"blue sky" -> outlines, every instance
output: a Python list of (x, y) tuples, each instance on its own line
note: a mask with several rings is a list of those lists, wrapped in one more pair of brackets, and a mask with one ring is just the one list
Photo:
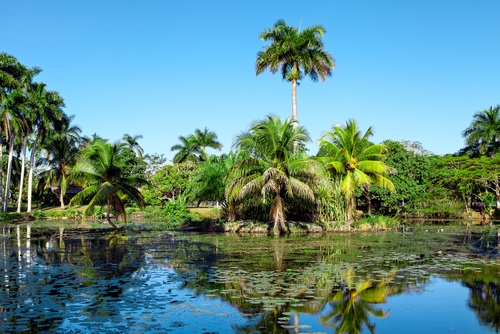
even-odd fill
[(259, 33), (281, 18), (292, 26), (322, 24), (328, 30), (324, 38), (325, 48), (335, 56), (337, 67), (324, 83), (304, 79), (298, 89), (298, 115), (300, 124), (308, 129), (313, 141), (308, 148), (316, 154), (318, 138), (335, 124), (345, 124), (346, 120), (355, 118), (363, 131), (373, 125), (375, 135), (371, 138), (376, 143), (387, 139), (418, 141), (428, 150), (437, 154), (454, 153), (465, 145), (461, 133), (470, 124), (474, 112), (500, 104), (500, 25), (500, 0), (336, 1), (281, 0), (277, 1), (128, 1), (118, 0), (110, 1), (0, 0), (0, 52), (8, 52), (25, 65), (41, 67), (43, 71), (36, 79), (47, 83), (49, 89), (58, 91), (65, 100), (67, 114), (75, 115), (75, 122), (87, 136), (95, 133), (112, 141), (119, 140), (125, 133), (144, 136), (140, 143), (147, 153), (164, 154), (170, 161), (174, 154), (169, 148), (178, 142), (178, 136), (192, 134), (196, 128), (208, 128), (218, 134), (226, 152), (230, 150), (234, 137), (254, 121), (270, 114), (288, 118), (291, 113), (291, 85), (276, 75), (265, 73), (255, 76), (255, 55), (266, 43), (258, 39)]

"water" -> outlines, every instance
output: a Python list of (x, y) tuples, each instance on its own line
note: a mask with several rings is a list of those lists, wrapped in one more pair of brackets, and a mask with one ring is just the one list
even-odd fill
[(498, 332), (500, 326), (498, 237), (495, 229), (476, 231), (459, 227), (418, 227), (406, 233), (394, 232), (371, 234), (294, 236), (283, 238), (148, 231), (136, 232), (89, 231), (23, 226), (4, 228), (0, 240), (0, 333), (316, 333), (483, 333)]

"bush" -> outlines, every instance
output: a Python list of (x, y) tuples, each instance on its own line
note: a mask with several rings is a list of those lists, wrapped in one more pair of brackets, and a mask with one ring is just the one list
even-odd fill
[(185, 200), (181, 199), (169, 200), (164, 206), (148, 206), (145, 211), (144, 218), (152, 218), (157, 219), (161, 221), (173, 223), (186, 223), (189, 219), (190, 214), (189, 213)]

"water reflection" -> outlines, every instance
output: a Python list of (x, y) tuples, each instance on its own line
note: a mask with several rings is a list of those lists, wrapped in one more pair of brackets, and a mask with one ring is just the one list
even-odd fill
[(387, 302), (393, 296), (405, 296), (411, 304), (413, 292), (423, 293), (432, 276), (437, 275), (452, 281), (460, 281), (470, 292), (469, 305), (483, 326), (473, 329), (479, 331), (499, 331), (498, 260), (477, 257), (468, 253), (462, 238), (432, 235), (388, 234), (357, 236), (338, 235), (321, 237), (275, 238), (147, 232), (104, 232), (78, 231), (61, 228), (42, 229), (27, 225), (3, 229), (0, 264), (3, 276), (0, 286), (0, 332), (168, 332), (297, 333), (301, 332), (374, 333), (382, 322), (385, 328), (393, 321)]

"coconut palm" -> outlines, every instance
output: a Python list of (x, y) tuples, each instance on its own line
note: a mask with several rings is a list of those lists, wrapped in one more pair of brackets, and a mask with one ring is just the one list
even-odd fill
[(205, 128), (204, 130), (196, 129), (194, 136), (199, 146), (201, 151), (200, 155), (200, 159), (204, 161), (207, 159), (206, 149), (207, 147), (212, 148), (218, 150), (222, 150), (222, 145), (218, 140), (217, 142), (217, 137), (216, 133)]
[(181, 143), (173, 146), (171, 148), (172, 151), (179, 151), (175, 155), (173, 159), (173, 163), (194, 162), (198, 162), (201, 160), (200, 157), (202, 154), (202, 150), (200, 145), (198, 141), (195, 136), (191, 135), (187, 137), (181, 136), (177, 137)]
[(333, 58), (324, 48), (322, 37), (327, 31), (322, 25), (315, 25), (302, 31), (294, 27), (287, 25), (284, 20), (278, 20), (272, 28), (263, 31), (260, 35), (260, 39), (271, 42), (271, 44), (265, 47), (261, 51), (257, 53), (256, 68), (257, 76), (267, 69), (273, 74), (281, 70), (283, 79), (292, 83), (292, 118), (295, 122), (294, 127), (298, 126), (296, 95), (296, 90), (298, 82), (305, 76), (309, 76), (314, 82), (319, 80), (325, 81), (335, 67), (335, 63)]
[(463, 131), (463, 135), (466, 139), (466, 145), (471, 146), (478, 145), (480, 154), (486, 154), (493, 157), (500, 149), (498, 140), (500, 136), (500, 104), (495, 107), (491, 107), (475, 113), (473, 117), (473, 120), (468, 128)]
[(294, 152), (294, 142), (298, 143), (299, 147), (310, 139), (306, 130), (302, 127), (294, 128), (292, 119), (283, 120), (269, 115), (267, 119), (255, 122), (248, 131), (238, 135), (234, 147), (247, 152), (249, 156), (235, 164), (229, 173), (229, 183), (226, 189), (226, 196), (229, 202), (237, 201), (250, 195), (260, 194), (260, 201), (270, 206), (269, 217), (273, 224), (274, 234), (286, 233), (285, 218), (285, 199), (294, 197), (314, 202), (313, 186), (321, 181), (319, 170), (319, 165), (309, 158), (302, 151)]
[(58, 186), (60, 191), (59, 195), (60, 205), (61, 209), (65, 209), (64, 197), (71, 180), (71, 171), (76, 162), (80, 151), (77, 142), (66, 136), (57, 136), (46, 141), (44, 147), (46, 158), (41, 158), (41, 163), (47, 165), (47, 169), (39, 174), (41, 181), (47, 186)]
[(385, 189), (393, 191), (395, 190), (393, 183), (384, 176), (393, 170), (384, 163), (387, 150), (383, 144), (373, 144), (368, 140), (373, 134), (371, 126), (363, 135), (358, 128), (357, 123), (353, 120), (348, 120), (345, 127), (339, 125), (333, 126), (333, 131), (324, 133), (320, 140), (320, 146), (319, 159), (336, 174), (342, 177), (341, 186), (342, 190), (349, 202), (348, 209), (348, 219), (352, 221), (355, 204), (355, 199), (354, 195), (355, 189), (360, 188), (368, 192), (370, 185), (375, 184)]
[(144, 205), (144, 200), (139, 190), (132, 185), (148, 183), (144, 179), (136, 177), (124, 177), (123, 172), (124, 165), (120, 156), (122, 150), (128, 146), (123, 143), (110, 144), (104, 141), (98, 140), (84, 151), (85, 160), (77, 164), (72, 171), (76, 174), (81, 174), (85, 180), (86, 188), (74, 196), (70, 202), (70, 206), (86, 203), (88, 200), (88, 205), (84, 213), (87, 216), (93, 215), (96, 206), (107, 206), (107, 211), (106, 218), (111, 226), (118, 228), (110, 219), (110, 212), (113, 210), (117, 215), (121, 215), (126, 224), (126, 214), (123, 202), (128, 199), (136, 203), (142, 208)]

